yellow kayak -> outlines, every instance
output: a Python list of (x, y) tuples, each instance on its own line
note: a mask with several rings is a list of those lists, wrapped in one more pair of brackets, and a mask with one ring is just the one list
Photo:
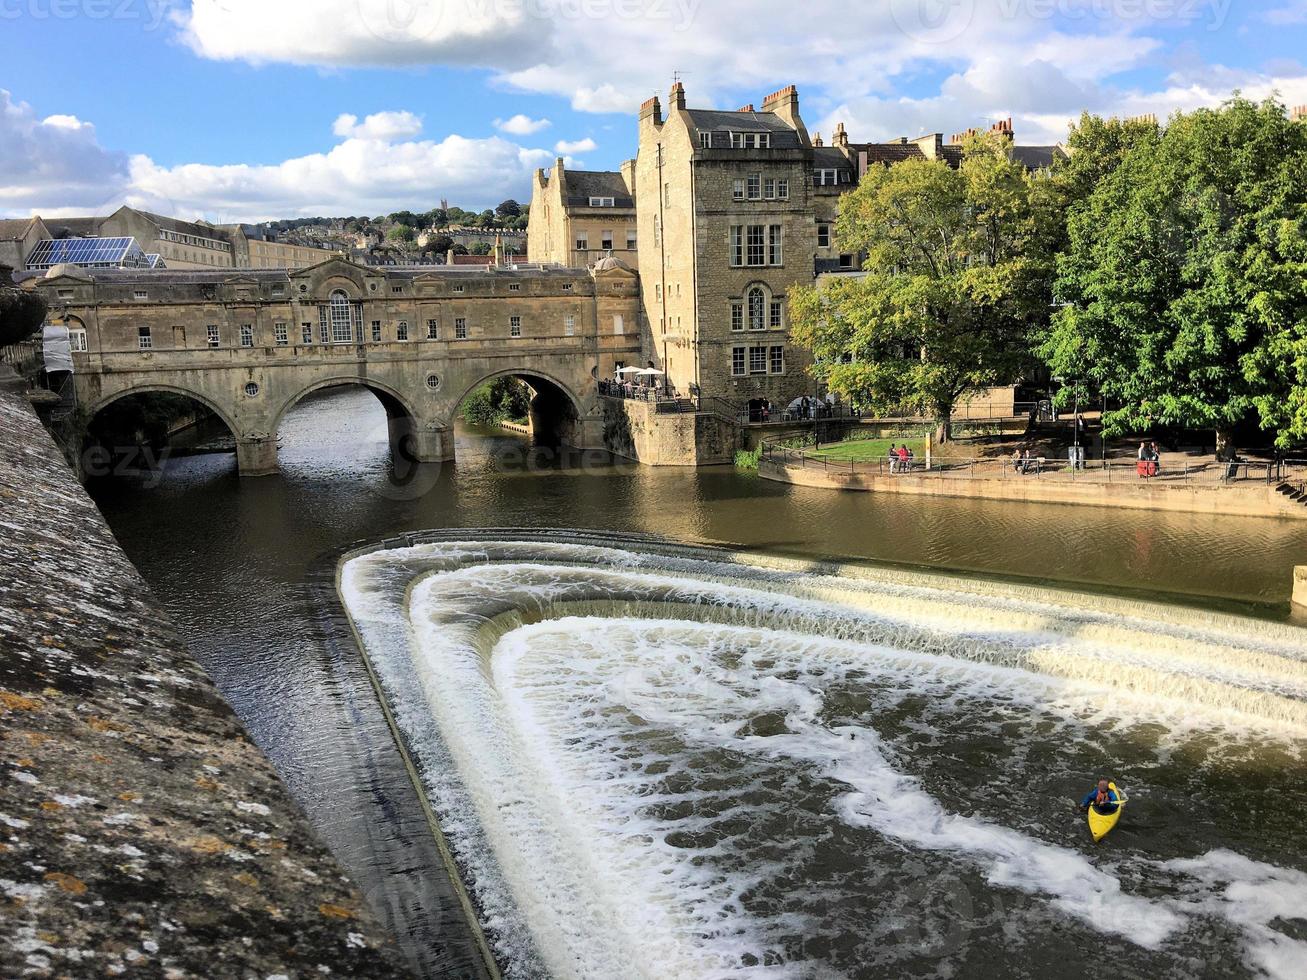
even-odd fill
[(1115, 827), (1119, 820), (1125, 805), (1128, 801), (1126, 795), (1118, 789), (1114, 783), (1109, 783), (1109, 789), (1117, 794), (1119, 802), (1111, 813), (1099, 813), (1093, 804), (1088, 807), (1088, 825), (1095, 842), (1099, 841)]

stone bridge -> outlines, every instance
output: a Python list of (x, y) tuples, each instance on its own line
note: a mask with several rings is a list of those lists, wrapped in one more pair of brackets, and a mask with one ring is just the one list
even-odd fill
[(350, 384), (370, 389), (386, 408), (393, 451), (406, 459), (429, 463), (453, 458), (452, 428), (461, 402), (477, 387), (502, 375), (521, 378), (533, 389), (533, 429), (579, 448), (604, 448), (604, 408), (594, 383), (622, 364), (646, 364), (636, 274), (616, 259), (603, 260), (591, 271), (542, 267), (363, 267), (341, 258), (301, 270), (141, 271), (58, 267), (32, 285), (49, 300), (51, 322), (66, 324), (72, 331), (77, 395), (89, 418), (119, 398), (142, 392), (170, 392), (190, 397), (218, 416), (235, 436), (240, 474), (252, 477), (277, 471), (277, 430), (285, 414), (307, 394)]

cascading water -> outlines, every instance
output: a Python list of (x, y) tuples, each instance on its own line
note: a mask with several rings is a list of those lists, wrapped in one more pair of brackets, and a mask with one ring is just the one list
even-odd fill
[[(1307, 631), (1170, 606), (920, 573), (826, 566), (635, 539), (523, 532), (447, 532), (349, 557), (341, 569), (341, 594), (417, 764), (506, 975), (517, 977), (789, 977), (1092, 973), (1110, 956), (1125, 976), (1301, 975), (1307, 960), (1307, 829), (1300, 815), (1307, 804)], [(1104, 771), (1117, 778), (1133, 797), (1121, 828), (1096, 847), (1071, 803)]]

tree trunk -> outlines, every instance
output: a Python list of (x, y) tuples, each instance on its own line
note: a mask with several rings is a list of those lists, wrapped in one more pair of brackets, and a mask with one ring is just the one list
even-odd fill
[(937, 425), (934, 438), (936, 444), (942, 446), (951, 441), (952, 435), (951, 427), (952, 421), (952, 416), (951, 411), (941, 411), (937, 417)]
[(1229, 461), (1235, 457), (1235, 449), (1233, 431), (1228, 428), (1217, 428), (1215, 432), (1216, 440), (1216, 458), (1221, 461)]

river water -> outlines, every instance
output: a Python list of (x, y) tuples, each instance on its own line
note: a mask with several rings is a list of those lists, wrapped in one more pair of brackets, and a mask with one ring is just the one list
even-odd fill
[[(652, 470), (586, 453), (561, 458), (501, 434), (461, 431), (456, 464), (425, 469), (398, 487), (390, 475), (384, 415), (368, 393), (342, 392), (304, 402), (282, 425), (281, 476), (240, 482), (230, 456), (176, 459), (157, 484), (114, 480), (95, 493), (120, 540), (313, 821), (424, 974), (473, 975), (474, 959), (424, 821), (339, 610), (323, 598), (336, 557), (347, 546), (435, 528), (602, 529), (601, 537), (459, 532), (370, 553), (345, 567), (345, 603), (377, 666), (505, 972), (511, 976), (847, 976), (1089, 973), (1104, 954), (1127, 976), (1300, 975), (1307, 956), (1304, 740), (1307, 634), (1285, 623), (1290, 568), (1307, 562), (1302, 526), (1281, 522), (987, 502), (877, 498), (773, 485), (729, 470)], [(1101, 770), (1116, 775), (1133, 797), (1121, 827), (1095, 848), (1071, 803)], [(626, 534), (742, 546), (770, 557), (672, 550)], [(866, 567), (813, 566), (815, 558), (857, 559)], [(925, 576), (904, 566), (955, 569), (962, 577)]]

